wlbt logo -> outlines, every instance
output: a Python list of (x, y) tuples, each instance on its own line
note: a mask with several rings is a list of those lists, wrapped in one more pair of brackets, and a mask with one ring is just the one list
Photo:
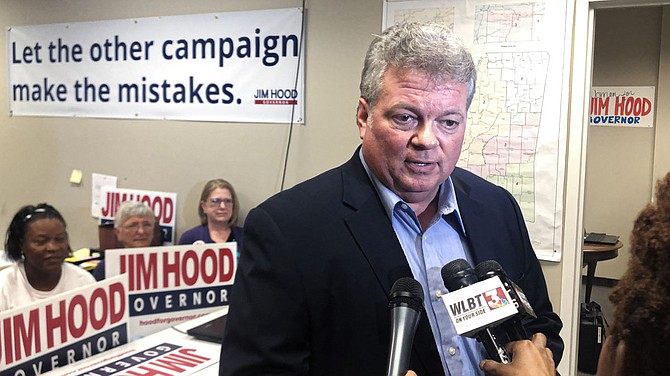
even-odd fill
[(492, 310), (508, 305), (510, 302), (506, 297), (504, 293), (502, 288), (498, 287), (498, 288), (484, 292), (483, 296), (488, 307)]

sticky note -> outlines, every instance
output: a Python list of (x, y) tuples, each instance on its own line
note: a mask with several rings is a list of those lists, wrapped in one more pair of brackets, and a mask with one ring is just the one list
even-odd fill
[(80, 184), (82, 179), (82, 171), (77, 169), (73, 169), (71, 173), (70, 180), (71, 183), (76, 184)]

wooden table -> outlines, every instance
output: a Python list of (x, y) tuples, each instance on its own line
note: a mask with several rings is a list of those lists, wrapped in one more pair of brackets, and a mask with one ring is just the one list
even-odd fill
[(613, 245), (588, 243), (583, 243), (583, 266), (587, 266), (587, 276), (586, 285), (585, 302), (589, 304), (591, 296), (593, 282), (595, 275), (595, 271), (597, 262), (616, 258), (618, 255), (618, 251), (623, 245), (621, 241), (617, 241), (617, 243)]

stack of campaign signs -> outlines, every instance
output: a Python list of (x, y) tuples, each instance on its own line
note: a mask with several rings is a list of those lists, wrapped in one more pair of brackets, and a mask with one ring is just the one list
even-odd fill
[(217, 374), (220, 351), (220, 343), (201, 341), (187, 334), (193, 328), (226, 316), (228, 309), (224, 307), (214, 312), (188, 322), (177, 325), (105, 352), (55, 370), (51, 374), (62, 376), (69, 375), (85, 376), (94, 375), (168, 375), (172, 376), (195, 375), (210, 375)]
[[(169, 368), (182, 376), (218, 363), (219, 344), (199, 341), (196, 347), (192, 336), (187, 333), (188, 329), (215, 319), (227, 311), (228, 295), (237, 268), (236, 243), (194, 245), (110, 250), (106, 252), (106, 271), (107, 279), (21, 307), (0, 313), (0, 375), (38, 375), (51, 371), (55, 374), (72, 375), (87, 374), (96, 367), (106, 367), (105, 375), (128, 372), (133, 367), (142, 370), (153, 367), (167, 375)], [(216, 311), (215, 317), (203, 316)]]

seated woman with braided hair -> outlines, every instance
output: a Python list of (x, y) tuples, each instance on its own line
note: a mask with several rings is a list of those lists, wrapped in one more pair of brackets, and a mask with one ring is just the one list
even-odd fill
[(64, 218), (53, 206), (43, 203), (36, 206), (28, 205), (21, 208), (14, 216), (7, 231), (5, 245), (7, 256), (16, 263), (0, 272), (0, 312), (22, 306), (38, 300), (77, 288), (95, 281), (92, 275), (86, 271), (64, 261), (71, 252)]

